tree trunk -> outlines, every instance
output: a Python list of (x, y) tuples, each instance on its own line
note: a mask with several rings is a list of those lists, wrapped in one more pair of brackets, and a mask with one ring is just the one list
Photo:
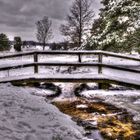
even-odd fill
[(78, 47), (82, 46), (81, 45), (82, 32), (82, 4), (80, 0), (80, 22), (79, 20), (80, 24), (79, 22), (80, 27), (79, 34), (79, 38)]

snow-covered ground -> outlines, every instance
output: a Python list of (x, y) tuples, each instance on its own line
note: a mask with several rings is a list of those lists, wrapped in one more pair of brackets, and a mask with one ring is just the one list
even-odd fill
[(83, 134), (84, 132), (82, 128), (77, 126), (76, 123), (71, 120), (69, 116), (62, 114), (57, 108), (50, 104), (49, 103), (41, 94), (37, 94), (35, 88), (34, 90), (30, 88), (15, 87), (10, 84), (3, 84), (1, 85), (0, 86), (0, 109), (1, 107), (0, 114), (0, 140), (56, 140), (60, 139), (67, 140), (80, 140), (84, 139)]

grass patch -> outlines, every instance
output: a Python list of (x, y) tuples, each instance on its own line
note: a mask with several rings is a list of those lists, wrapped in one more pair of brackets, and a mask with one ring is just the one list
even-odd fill
[[(127, 113), (127, 111), (123, 109), (120, 109), (112, 105), (101, 102), (91, 102), (88, 100), (81, 98), (77, 98), (77, 100), (71, 100), (59, 101), (53, 102), (54, 105), (58, 107), (60, 111), (72, 117), (72, 118), (76, 118), (81, 120), (84, 121), (89, 121), (96, 120), (97, 122), (97, 128), (98, 128), (105, 139), (114, 140), (116, 139), (121, 140), (136, 140), (139, 132), (138, 132), (134, 126), (133, 120), (131, 115)], [(82, 105), (87, 106), (84, 108), (77, 108), (78, 105)]]

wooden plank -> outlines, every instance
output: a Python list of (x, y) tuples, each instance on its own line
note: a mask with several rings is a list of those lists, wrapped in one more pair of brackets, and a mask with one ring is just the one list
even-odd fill
[[(98, 54), (98, 63), (101, 63), (102, 64), (103, 60), (103, 55), (102, 54)], [(103, 65), (99, 65), (98, 68), (98, 74), (102, 74), (102, 67)]]
[(55, 62), (39, 62), (35, 63), (33, 62), (29, 62), (31, 63), (20, 64), (8, 66), (2, 66), (0, 67), (0, 71), (2, 71), (12, 69), (16, 69), (30, 67), (34, 67), (35, 65), (40, 66), (74, 66), (78, 67), (87, 66), (98, 66), (102, 64), (96, 63), (86, 63), (72, 62), (67, 63), (69, 62), (64, 63), (66, 62), (61, 63)]
[(128, 72), (139, 73), (140, 75), (140, 69), (136, 69), (124, 67), (119, 65), (114, 65), (106, 64), (102, 64), (103, 69), (104, 68), (108, 68), (122, 71)]
[(104, 51), (102, 51), (101, 54), (105, 56), (116, 57), (117, 58), (121, 58), (129, 60), (139, 61), (140, 63), (140, 58), (136, 57), (129, 56), (122, 54), (112, 53)]
[(53, 76), (49, 75), (41, 75), (37, 74), (39, 75), (34, 75), (24, 76), (9, 78), (2, 78), (0, 79), (0, 83), (6, 83), (8, 82), (17, 83), (17, 84), (26, 82), (26, 83), (43, 82), (68, 82), (79, 83), (83, 83), (87, 82), (85, 83), (92, 82), (103, 83), (114, 84), (126, 86), (135, 88), (140, 89), (140, 81), (133, 80), (129, 79), (124, 79), (116, 77), (112, 77), (104, 75), (93, 75), (91, 74), (79, 77), (79, 75), (75, 75), (71, 77), (70, 75), (55, 75), (57, 76), (51, 75)]
[(8, 55), (0, 56), (0, 60), (1, 59), (14, 58), (19, 57), (31, 55), (34, 55), (34, 51), (30, 52), (26, 52), (13, 54)]
[(48, 55), (57, 55), (55, 54), (60, 55), (62, 54), (71, 55), (85, 54), (89, 55), (87, 54), (95, 54), (96, 55), (100, 52), (96, 51), (31, 51), (29, 52), (23, 52), (14, 54), (10, 54), (2, 56), (0, 56), (0, 59), (12, 58), (17, 57), (29, 55), (34, 55), (34, 53)]
[(9, 82), (22, 81), (26, 81), (24, 80), (29, 81), (27, 80), (32, 81), (36, 81), (36, 80), (40, 81), (44, 81), (59, 82), (78, 82), (82, 81), (80, 82), (85, 81), (90, 82), (98, 80), (107, 79), (107, 77), (103, 75), (99, 75), (87, 74), (77, 74), (73, 75), (69, 74), (54, 74), (56, 75), (52, 74), (54, 75), (50, 74), (35, 74), (31, 75), (17, 76), (12, 77), (0, 78), (0, 83)]
[(96, 67), (109, 68), (117, 70), (125, 71), (127, 72), (140, 73), (140, 70), (138, 69), (129, 68), (118, 65), (103, 64), (99, 63), (87, 63), (71, 62), (65, 62), (61, 63), (55, 62), (39, 62), (35, 63), (31, 62), (30, 63), (24, 64), (20, 64), (8, 66), (0, 67), (0, 71), (8, 70), (13, 69), (24, 68), (38, 66), (36, 67), (43, 66), (71, 66), (82, 67), (86, 66), (87, 67)]
[[(106, 56), (108, 56), (120, 58), (137, 61), (140, 61), (140, 58), (137, 58), (124, 55), (121, 55), (113, 53), (101, 51), (45, 51), (33, 51), (31, 52), (27, 52), (10, 55), (4, 56), (0, 56), (0, 59), (11, 58), (19, 57), (22, 56), (33, 55), (34, 57), (34, 61), (33, 63), (21, 64), (16, 64), (18, 65), (0, 67), (0, 71), (8, 70), (12, 69), (16, 69), (30, 67), (34, 67), (34, 72), (37, 73), (38, 73), (38, 67), (41, 66), (72, 66), (81, 67), (86, 66), (93, 67), (97, 67), (99, 68), (98, 71), (100, 75), (102, 72), (102, 68), (108, 68), (122, 71), (136, 73), (140, 74), (140, 70), (138, 69), (128, 68), (124, 66), (104, 64), (102, 63), (102, 59), (103, 55)], [(39, 78), (34, 77), (30, 78), (29, 77), (25, 79), (14, 79), (10, 81), (14, 82), (18, 81), (19, 82), (26, 81), (26, 83), (29, 79), (29, 82), (34, 81), (43, 81), (62, 82), (97, 82), (102, 83), (102, 82), (118, 84), (122, 85), (135, 87), (139, 88), (140, 86), (140, 81), (131, 80), (123, 78), (107, 77), (109, 78), (103, 77), (98, 77), (97, 75), (93, 77), (84, 77), (80, 78), (76, 77), (56, 77), (47, 77), (43, 78), (37, 77)], [(78, 61), (80, 62), (73, 62), (75, 63), (70, 62), (62, 63), (55, 62), (41, 63), (38, 62), (38, 56), (39, 54), (43, 54), (48, 55), (46, 54), (57, 55), (63, 54), (66, 55), (77, 55), (78, 57)], [(81, 63), (81, 55), (86, 55), (92, 54), (94, 55), (98, 55), (98, 62), (100, 63)], [(0, 81), (3, 82), (5, 81)]]
[(78, 54), (78, 62), (81, 63), (82, 62), (82, 58), (81, 54)]
[(0, 71), (10, 70), (15, 69), (25, 68), (34, 66), (34, 63), (28, 63), (26, 64), (20, 64), (8, 66), (3, 66), (5, 67), (1, 66), (0, 68)]
[(120, 78), (119, 79), (116, 77), (117, 78), (113, 77), (115, 78), (110, 79), (112, 78), (108, 79), (108, 81), (109, 83), (114, 84), (120, 85), (128, 87), (137, 88), (135, 89), (140, 89), (140, 81), (131, 80), (130, 82), (130, 79), (126, 79)]
[(38, 73), (39, 72), (38, 67), (38, 63), (37, 65), (38, 61), (38, 54), (36, 53), (34, 53), (34, 63), (35, 61), (34, 68), (34, 73)]
[(105, 51), (37, 51), (38, 54), (46, 54), (47, 56), (47, 54), (51, 55), (55, 54), (59, 54), (74, 55), (79, 55), (77, 54), (86, 55), (93, 55), (91, 54), (96, 55), (102, 54), (101, 55), (114, 57), (126, 59), (130, 60), (139, 61), (140, 61), (140, 58), (129, 56), (127, 55), (114, 53)]
[(14, 54), (2, 56), (0, 56), (0, 59), (11, 58), (17, 57), (30, 55), (34, 55), (34, 53), (47, 55), (63, 55), (61, 54), (68, 55), (80, 55), (78, 54), (83, 55), (97, 55), (101, 54), (105, 56), (108, 56), (120, 58), (131, 60), (138, 61), (140, 61), (140, 58), (130, 56), (119, 54), (109, 52), (103, 51), (32, 51), (30, 52), (25, 52)]

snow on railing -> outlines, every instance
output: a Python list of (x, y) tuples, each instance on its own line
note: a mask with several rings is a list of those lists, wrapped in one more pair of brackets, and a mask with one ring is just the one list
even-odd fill
[[(131, 56), (118, 54), (104, 51), (34, 51), (30, 52), (25, 52), (13, 54), (2, 56), (0, 56), (0, 60), (15, 58), (17, 57), (30, 56), (33, 58), (33, 62), (19, 63), (13, 65), (13, 64), (7, 66), (1, 65), (0, 67), (0, 71), (4, 71), (8, 70), (8, 76), (10, 76), (9, 71), (14, 69), (18, 69), (17, 70), (21, 68), (33, 67), (34, 68), (34, 72), (32, 73), (39, 73), (39, 67), (42, 66), (71, 66), (82, 67), (84, 66), (89, 67), (87, 66), (97, 67), (98, 71), (97, 75), (98, 74), (102, 74), (103, 72), (103, 68), (107, 68), (124, 71), (127, 72), (135, 73), (140, 74), (140, 70), (136, 69), (133, 69), (120, 66), (111, 64), (107, 64), (103, 63), (103, 58), (107, 56), (110, 57), (121, 58), (123, 59), (136, 61), (140, 62), (140, 58), (132, 57)], [(53, 56), (60, 55), (72, 55), (77, 56), (77, 62), (39, 62), (39, 55), (49, 55)], [(84, 55), (96, 55), (98, 59), (97, 62), (92, 63), (94, 62), (87, 63), (83, 61), (82, 56)]]
[(100, 60), (102, 59), (101, 56), (107, 56), (121, 58), (130, 60), (139, 61), (140, 61), (140, 58), (136, 57), (134, 57), (127, 55), (123, 54), (119, 54), (111, 52), (103, 51), (33, 51), (29, 52), (24, 52), (12, 54), (8, 55), (0, 56), (0, 59), (13, 58), (22, 56), (35, 55), (33, 54), (37, 55), (41, 54), (44, 55), (42, 54), (47, 55), (59, 55), (63, 54), (68, 55), (77, 55), (78, 57), (79, 63), (81, 60), (82, 55), (97, 55), (101, 58)]

